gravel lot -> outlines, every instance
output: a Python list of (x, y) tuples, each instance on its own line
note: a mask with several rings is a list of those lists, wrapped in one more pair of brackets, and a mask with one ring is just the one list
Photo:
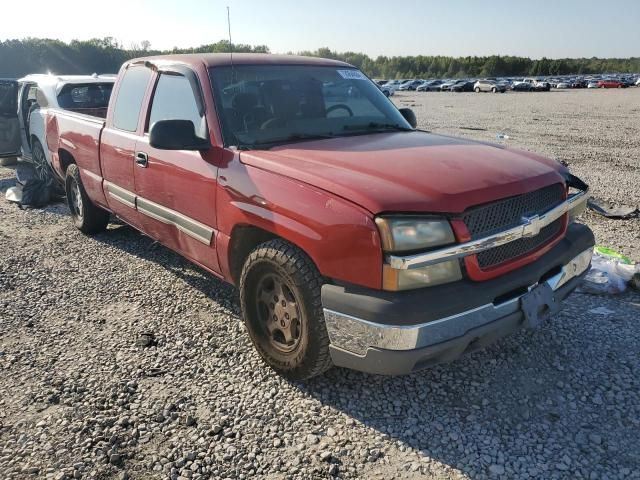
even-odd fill
[[(539, 330), (521, 332), (469, 357), (407, 377), (387, 378), (336, 369), (306, 384), (288, 383), (264, 367), (244, 334), (234, 290), (124, 225), (113, 224), (107, 233), (89, 239), (72, 228), (65, 205), (24, 212), (0, 199), (0, 478), (136, 478), (381, 478), (483, 479), (488, 478), (593, 479), (640, 478), (640, 295), (632, 292), (613, 298), (574, 294), (563, 312)], [(436, 93), (396, 95), (395, 102), (415, 108), (423, 128), (492, 141), (498, 131), (512, 137), (506, 143), (568, 161), (573, 171), (592, 184), (597, 196), (613, 201), (640, 205), (640, 88), (620, 91), (575, 91), (503, 95)], [(600, 241), (640, 259), (639, 220), (606, 220), (587, 215)], [(0, 191), (14, 184), (12, 169), (0, 167)]]

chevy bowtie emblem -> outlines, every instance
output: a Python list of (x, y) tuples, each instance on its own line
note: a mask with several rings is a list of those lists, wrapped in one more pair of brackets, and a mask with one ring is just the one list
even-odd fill
[(539, 234), (542, 227), (542, 223), (538, 214), (530, 217), (522, 217), (523, 227), (523, 237), (531, 237), (535, 236)]

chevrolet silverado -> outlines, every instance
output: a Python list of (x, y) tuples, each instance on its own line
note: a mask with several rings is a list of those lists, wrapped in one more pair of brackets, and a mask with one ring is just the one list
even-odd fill
[(553, 315), (589, 269), (594, 238), (590, 230), (576, 221), (589, 195), (587, 186), (559, 163), (533, 153), (419, 130), (412, 110), (396, 108), (367, 76), (349, 64), (325, 59), (290, 56), (243, 54), (194, 54), (151, 57), (131, 60), (120, 69), (105, 119), (61, 110), (48, 123), (47, 146), (56, 172), (63, 177), (74, 224), (89, 235), (104, 231), (112, 214), (239, 289), (242, 314), (250, 338), (264, 361), (285, 377), (303, 379), (320, 374), (333, 365), (386, 374), (404, 374), (461, 356), (523, 327), (535, 327)]

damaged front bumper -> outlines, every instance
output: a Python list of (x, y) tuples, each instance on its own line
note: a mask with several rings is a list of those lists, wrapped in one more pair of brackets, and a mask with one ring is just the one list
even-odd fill
[(441, 362), (450, 361), (465, 353), (485, 346), (506, 335), (524, 327), (535, 327), (558, 311), (561, 303), (577, 286), (589, 268), (594, 240), (592, 232), (585, 225), (571, 224), (563, 240), (548, 253), (532, 264), (493, 280), (485, 282), (464, 281), (410, 292), (385, 292), (325, 284), (322, 293), (325, 320), (331, 343), (331, 353), (334, 364), (371, 373), (388, 374), (406, 374)]

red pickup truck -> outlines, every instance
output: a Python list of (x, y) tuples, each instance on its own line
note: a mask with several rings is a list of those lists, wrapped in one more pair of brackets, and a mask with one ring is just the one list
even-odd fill
[(197, 54), (132, 59), (121, 68), (105, 120), (71, 112), (55, 111), (48, 122), (47, 142), (57, 174), (64, 179), (74, 224), (89, 235), (105, 230), (111, 213), (239, 289), (243, 317), (256, 350), (273, 369), (293, 379), (310, 378), (335, 365), (376, 373), (402, 374), (455, 358), (522, 327), (534, 327), (557, 311), (563, 299), (576, 287), (589, 266), (594, 238), (589, 228), (574, 221), (585, 205), (589, 188), (558, 162), (527, 152), (417, 130), (414, 112), (397, 108), (364, 74), (349, 64), (325, 59), (270, 55)]

